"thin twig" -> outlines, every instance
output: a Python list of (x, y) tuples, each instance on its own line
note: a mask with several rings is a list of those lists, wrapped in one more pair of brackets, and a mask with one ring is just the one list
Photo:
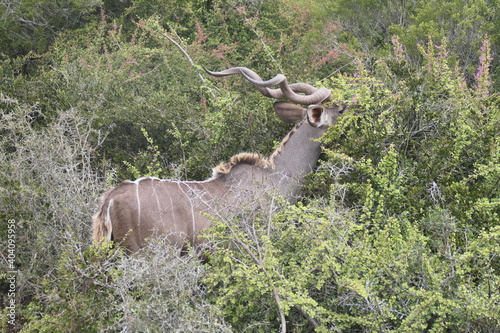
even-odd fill
[(274, 208), (274, 204), (275, 196), (273, 195), (271, 200), (269, 212), (269, 216), (267, 230), (267, 237), (270, 238), (270, 232), (272, 224), (272, 211)]
[[(165, 37), (171, 41), (185, 56), (188, 60), (191, 65), (196, 68), (196, 66), (194, 62), (185, 49), (178, 43), (172, 38), (165, 33), (166, 34), (161, 34)], [(198, 72), (196, 73), (204, 85), (208, 87), (208, 85), (206, 81), (202, 75)], [(215, 101), (216, 97), (216, 96), (210, 88), (209, 91)]]
[(308, 315), (308, 313), (304, 310), (297, 304), (295, 304), (294, 307), (309, 321), (314, 328), (315, 329), (319, 327), (320, 325), (318, 321), (314, 318)]
[[(254, 261), (258, 267), (262, 270), (266, 277), (270, 280), (270, 276), (264, 266), (263, 267), (262, 261), (257, 258), (247, 245), (243, 243), (235, 233), (232, 233), (236, 241), (249, 255)], [(279, 294), (277, 290), (271, 282), (271, 286), (273, 293), (273, 295), (277, 304), (281, 322), (281, 332), (286, 333), (286, 319), (282, 307), (281, 300)]]
[(106, 288), (111, 288), (111, 286), (102, 282), (99, 281), (90, 276), (82, 270), (75, 266), (70, 267), (77, 273), (89, 280), (95, 285), (100, 286)]
[(160, 66), (161, 65), (156, 65), (153, 69), (145, 73), (140, 74), (136, 75), (135, 76), (124, 81), (123, 80), (124, 85), (126, 83), (128, 83), (142, 77), (150, 74), (157, 70)]
[[(197, 67), (196, 65), (186, 50), (177, 42), (165, 32), (163, 33), (158, 33), (149, 29), (145, 28), (154, 35), (159, 35), (166, 38), (176, 46), (184, 55), (187, 59), (190, 64), (196, 69), (196, 72), (198, 76), (201, 81), (208, 89), (214, 100), (217, 100), (216, 96), (210, 88), (203, 76), (197, 71)], [(180, 41), (181, 39), (178, 35), (177, 37), (178, 37)]]
[(262, 37), (259, 36), (258, 32), (254, 29), (252, 29), (253, 31), (257, 36), (267, 54), (269, 55), (272, 60), (276, 65), (277, 66), (280, 73), (283, 73), (283, 70), (276, 59), (274, 57), (267, 46), (262, 38)]

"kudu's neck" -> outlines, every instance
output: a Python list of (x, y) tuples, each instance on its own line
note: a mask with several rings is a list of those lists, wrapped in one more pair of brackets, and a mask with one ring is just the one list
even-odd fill
[(314, 127), (309, 124), (307, 120), (305, 120), (295, 127), (287, 136), (282, 143), (270, 157), (271, 161), (274, 165), (274, 176), (279, 183), (280, 193), (293, 202), (295, 197), (299, 194), (306, 175), (313, 170), (318, 160), (321, 150), (320, 143), (314, 140), (320, 138), (328, 128), (324, 127)]

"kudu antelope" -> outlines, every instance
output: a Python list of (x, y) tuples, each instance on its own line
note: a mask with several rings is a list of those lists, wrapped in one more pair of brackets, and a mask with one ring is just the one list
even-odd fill
[[(232, 157), (228, 163), (223, 163), (214, 169), (212, 178), (202, 181), (176, 181), (145, 177), (132, 181), (126, 181), (104, 194), (97, 212), (93, 218), (93, 241), (106, 240), (115, 240), (133, 253), (144, 246), (146, 238), (156, 233), (166, 235), (170, 243), (181, 248), (189, 244), (196, 246), (203, 242), (198, 236), (202, 231), (212, 225), (206, 215), (214, 216), (222, 212), (237, 212), (243, 203), (261, 201), (265, 194), (273, 190), (293, 203), (300, 192), (304, 177), (313, 169), (320, 155), (320, 143), (313, 140), (322, 136), (329, 125), (335, 124), (346, 107), (340, 106), (326, 108), (322, 106), (330, 97), (330, 91), (325, 88), (318, 89), (305, 83), (288, 84), (284, 75), (279, 75), (268, 81), (264, 81), (252, 70), (240, 66), (219, 72), (206, 71), (213, 76), (241, 74), (265, 96), (277, 99), (287, 98), (290, 102), (276, 102), (273, 106), (280, 119), (286, 122), (300, 122), (283, 140), (279, 147), (267, 158), (260, 158), (257, 154), (242, 153)], [(268, 88), (279, 84), (279, 89)], [(293, 103), (309, 106), (304, 108)]]

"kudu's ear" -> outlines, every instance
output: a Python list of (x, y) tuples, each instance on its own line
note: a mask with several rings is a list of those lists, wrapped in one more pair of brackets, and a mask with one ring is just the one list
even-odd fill
[(326, 125), (326, 126), (330, 125), (331, 122), (324, 107), (320, 105), (310, 105), (307, 110), (307, 118), (310, 125), (314, 127), (318, 127)]
[(274, 108), (276, 113), (280, 119), (284, 122), (291, 123), (299, 121), (303, 119), (305, 115), (306, 110), (302, 107), (290, 102), (274, 102)]
[(327, 126), (335, 124), (340, 116), (342, 116), (349, 108), (345, 105), (334, 105), (328, 108), (326, 108), (321, 105), (310, 105), (306, 112), (308, 121), (311, 126), (316, 127)]

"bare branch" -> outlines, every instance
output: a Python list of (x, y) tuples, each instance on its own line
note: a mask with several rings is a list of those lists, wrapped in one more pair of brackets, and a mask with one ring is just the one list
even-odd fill
[[(206, 81), (203, 77), (198, 71), (197, 69), (198, 67), (192, 59), (186, 50), (177, 42), (165, 32), (157, 32), (150, 29), (144, 26), (140, 26), (150, 32), (152, 34), (158, 36), (160, 36), (167, 39), (171, 42), (181, 51), (188, 61), (196, 70), (196, 72), (199, 78), (203, 84), (204, 86), (209, 87), (209, 86)], [(210, 88), (208, 88), (210, 93), (211, 94), (213, 99), (216, 100), (216, 96)], [(182, 39), (178, 36), (176, 37), (180, 40)]]

